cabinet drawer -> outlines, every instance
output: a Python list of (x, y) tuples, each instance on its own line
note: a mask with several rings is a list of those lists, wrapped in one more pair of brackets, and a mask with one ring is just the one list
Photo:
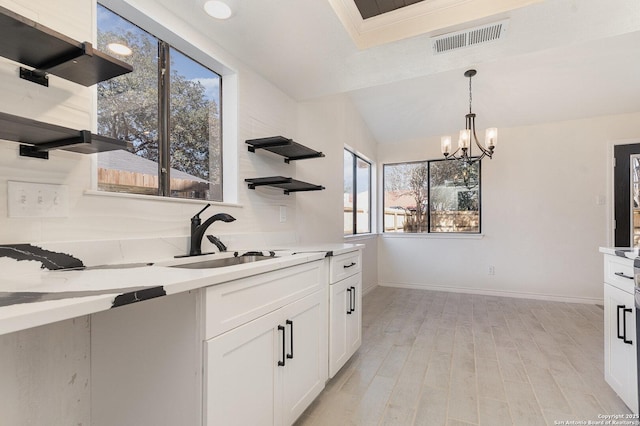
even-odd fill
[(633, 260), (617, 256), (606, 255), (604, 261), (605, 262), (604, 269), (604, 281), (626, 292), (630, 293), (634, 293), (634, 275)]
[(204, 306), (205, 326), (205, 339), (211, 338), (255, 319), (316, 291), (326, 285), (326, 277), (322, 280), (322, 261), (316, 261), (247, 278), (205, 288)]
[(330, 264), (330, 283), (334, 283), (343, 279), (361, 272), (362, 269), (361, 254), (360, 250), (357, 251), (343, 254), (331, 257)]

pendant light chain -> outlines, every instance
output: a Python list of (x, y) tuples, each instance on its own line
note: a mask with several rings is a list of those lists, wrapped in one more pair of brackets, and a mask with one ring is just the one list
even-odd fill
[(470, 76), (469, 79), (469, 112), (471, 115), (472, 111), (472, 85), (471, 80), (472, 82), (472, 76)]

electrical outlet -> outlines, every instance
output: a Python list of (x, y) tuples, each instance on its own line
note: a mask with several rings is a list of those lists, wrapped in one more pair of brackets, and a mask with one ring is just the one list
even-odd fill
[(287, 219), (287, 215), (286, 206), (280, 206), (279, 209), (279, 219), (280, 223), (285, 223)]
[(495, 275), (495, 266), (491, 265), (490, 267), (489, 265), (488, 274), (491, 275)]
[(68, 217), (68, 185), (62, 185), (12, 181), (8, 181), (8, 217)]

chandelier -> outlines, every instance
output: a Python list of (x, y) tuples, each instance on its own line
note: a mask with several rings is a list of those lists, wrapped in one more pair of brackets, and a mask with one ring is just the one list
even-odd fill
[[(451, 136), (442, 136), (441, 141), (441, 150), (446, 160), (459, 160), (467, 164), (471, 164), (485, 157), (492, 158), (497, 141), (497, 128), (490, 128), (486, 129), (485, 138), (485, 146), (482, 146), (479, 142), (476, 134), (475, 123), (476, 114), (472, 112), (472, 99), (471, 80), (478, 72), (473, 69), (465, 71), (464, 76), (469, 78), (469, 112), (466, 116), (466, 124), (465, 129), (459, 132), (458, 147), (454, 152), (451, 152)], [(475, 157), (472, 153), (472, 137), (474, 143), (480, 151), (481, 155)]]

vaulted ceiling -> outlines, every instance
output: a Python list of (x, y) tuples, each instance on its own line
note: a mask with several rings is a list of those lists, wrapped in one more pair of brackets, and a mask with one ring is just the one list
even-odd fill
[[(159, 3), (201, 31), (295, 99), (304, 100), (345, 92), (353, 101), (379, 143), (389, 143), (453, 132), (462, 126), (468, 103), (468, 82), (462, 74), (469, 68), (478, 69), (478, 75), (473, 79), (474, 110), (478, 115), (478, 128), (516, 126), (608, 114), (640, 111), (640, 3), (636, 0), (616, 0), (614, 4), (605, 0), (503, 0), (425, 0), (363, 21), (377, 23), (378, 27), (357, 27), (343, 11), (357, 8), (353, 0), (235, 0), (236, 13), (228, 21), (215, 21), (205, 15), (195, 0), (191, 6), (171, 0), (147, 0)], [(508, 22), (507, 32), (498, 40), (437, 54), (432, 48), (432, 37), (500, 20)], [(396, 28), (390, 38), (387, 30), (394, 24)], [(358, 31), (367, 39), (357, 41)]]

